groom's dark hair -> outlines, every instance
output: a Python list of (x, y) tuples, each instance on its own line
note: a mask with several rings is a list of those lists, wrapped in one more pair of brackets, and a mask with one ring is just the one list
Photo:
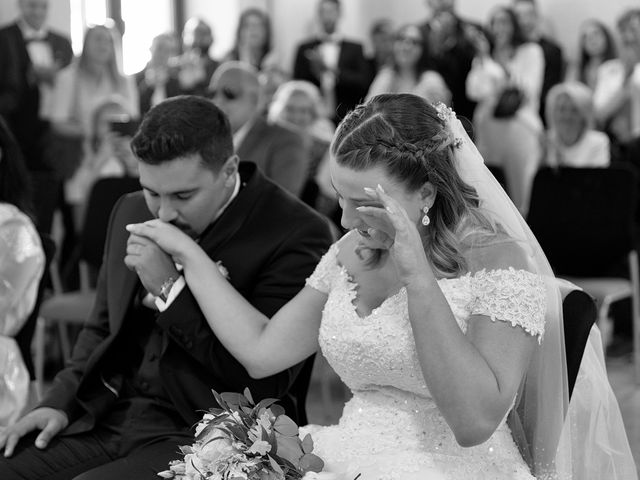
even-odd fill
[(234, 154), (231, 130), (227, 116), (210, 101), (201, 97), (184, 95), (168, 99), (155, 106), (145, 115), (139, 128), (131, 143), (132, 151), (141, 162), (156, 165), (190, 155), (199, 154), (205, 166), (217, 173), (228, 158)]

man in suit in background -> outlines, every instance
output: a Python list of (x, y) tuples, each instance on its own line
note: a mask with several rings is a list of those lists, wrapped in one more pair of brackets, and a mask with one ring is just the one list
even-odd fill
[[(300, 290), (331, 242), (327, 221), (264, 177), (253, 163), (239, 162), (233, 148), (229, 124), (223, 113), (209, 100), (194, 96), (167, 99), (149, 111), (131, 145), (139, 160), (140, 182), (144, 191), (122, 197), (112, 212), (94, 308), (78, 337), (69, 366), (59, 373), (39, 406), (0, 434), (0, 447), (9, 458), (0, 457), (0, 479), (76, 478), (95, 480), (119, 478), (154, 479), (179, 452), (178, 446), (193, 443), (193, 425), (202, 417), (202, 411), (215, 405), (211, 390), (241, 392), (247, 386), (256, 400), (277, 397), (289, 415), (306, 424), (303, 403), (310, 371), (308, 361), (265, 379), (254, 380), (216, 338), (173, 260), (152, 241), (126, 232), (126, 225), (155, 218), (171, 223), (198, 240), (201, 247), (221, 266), (235, 289), (269, 318)], [(297, 377), (304, 363), (307, 378)]]
[(134, 75), (139, 94), (140, 114), (144, 115), (149, 109), (167, 98), (181, 94), (177, 67), (174, 65), (178, 51), (178, 43), (176, 37), (171, 33), (162, 33), (153, 38), (150, 49), (151, 57), (144, 69)]
[(178, 77), (181, 93), (185, 94), (204, 95), (209, 85), (212, 75), (219, 65), (218, 61), (212, 58), (209, 53), (214, 40), (212, 27), (201, 18), (193, 17), (186, 21), (182, 34), (183, 54), (177, 59), (178, 69)]
[(367, 62), (364, 56), (362, 44), (346, 40), (337, 30), (341, 7), (339, 0), (320, 0), (318, 7), (318, 16), (321, 29), (320, 35), (315, 38), (307, 40), (298, 47), (293, 70), (293, 78), (310, 81), (320, 88), (328, 106), (327, 111), (333, 112), (333, 120), (336, 124), (366, 96), (370, 76)]
[(21, 148), (34, 185), (34, 198), (38, 227), (42, 231), (49, 231), (55, 206), (60, 192), (60, 183), (53, 173), (51, 166), (44, 164), (42, 155), (44, 138), (49, 125), (43, 118), (43, 113), (47, 113), (48, 103), (51, 99), (52, 89), (55, 77), (59, 70), (69, 64), (74, 55), (68, 38), (54, 32), (46, 26), (46, 21), (49, 4), (48, 0), (18, 0), (20, 15), (16, 21), (0, 30), (0, 115), (5, 117)]
[(296, 196), (300, 196), (307, 178), (310, 160), (310, 156), (302, 138), (299, 134), (281, 126), (267, 123), (260, 113), (263, 111), (258, 72), (254, 67), (246, 63), (231, 60), (222, 64), (214, 74), (209, 90), (209, 96), (220, 109), (228, 116), (233, 136), (234, 147), (241, 160), (255, 163), (267, 177)]
[(540, 102), (539, 111), (542, 121), (546, 124), (545, 109), (545, 101), (547, 94), (551, 88), (563, 80), (565, 72), (565, 61), (561, 47), (555, 41), (543, 34), (542, 27), (535, 0), (514, 0), (513, 4), (513, 8), (518, 20), (519, 25), (527, 41), (539, 44), (543, 52), (545, 65), (543, 82), (540, 97)]
[(426, 2), (431, 14), (430, 18), (420, 26), (425, 42), (424, 49), (428, 58), (433, 64), (433, 68), (442, 75), (452, 95), (452, 106), (457, 115), (472, 120), (476, 103), (467, 97), (466, 88), (466, 79), (471, 68), (476, 52), (474, 45), (470, 38), (471, 30), (482, 30), (479, 25), (462, 18), (457, 13), (455, 7), (455, 0), (427, 0)]

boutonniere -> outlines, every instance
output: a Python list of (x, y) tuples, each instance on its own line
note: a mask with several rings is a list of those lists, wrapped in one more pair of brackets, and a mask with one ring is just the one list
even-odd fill
[(216, 261), (215, 263), (221, 275), (228, 280), (230, 280), (229, 272), (227, 268), (223, 265), (221, 261)]

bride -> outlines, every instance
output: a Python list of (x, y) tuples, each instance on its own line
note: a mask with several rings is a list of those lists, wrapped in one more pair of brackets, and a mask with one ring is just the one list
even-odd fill
[[(451, 110), (441, 105), (435, 107), (413, 94), (378, 95), (350, 113), (339, 126), (331, 147), (331, 177), (343, 210), (342, 225), (350, 231), (330, 248), (308, 280), (305, 288), (270, 320), (239, 296), (195, 242), (172, 226), (156, 220), (127, 227), (133, 233), (149, 237), (183, 266), (185, 279), (216, 335), (254, 378), (268, 376), (302, 360), (319, 348), (353, 393), (337, 426), (310, 426), (316, 453), (325, 460), (326, 469), (346, 479), (450, 479), (637, 478), (621, 418), (601, 363), (585, 361), (569, 405), (562, 326), (561, 298), (558, 285), (540, 248), (521, 216), (485, 167), (481, 157)], [(596, 335), (587, 345), (585, 359), (602, 358)]]

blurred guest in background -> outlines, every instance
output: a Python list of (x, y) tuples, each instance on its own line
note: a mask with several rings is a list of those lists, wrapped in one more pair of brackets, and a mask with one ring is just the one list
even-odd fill
[(300, 134), (309, 153), (310, 161), (305, 185), (301, 195), (301, 199), (322, 213), (330, 215), (337, 206), (333, 189), (326, 193), (318, 185), (317, 176), (319, 168), (327, 159), (330, 144), (334, 131), (333, 125), (325, 113), (320, 92), (316, 86), (306, 81), (294, 80), (285, 83), (279, 87), (274, 96), (269, 111), (268, 120), (272, 123), (294, 130)]
[(424, 48), (425, 43), (420, 28), (414, 25), (405, 25), (396, 32), (393, 44), (391, 65), (382, 68), (374, 80), (367, 95), (367, 100), (381, 93), (411, 93), (422, 97), (432, 103), (441, 102), (448, 105), (451, 103), (451, 94), (443, 78), (438, 72), (431, 69)]
[(562, 81), (565, 73), (565, 63), (562, 50), (557, 43), (542, 33), (541, 22), (535, 0), (514, 0), (513, 5), (513, 9), (515, 13), (520, 27), (526, 41), (537, 43), (541, 47), (544, 57), (544, 74), (540, 97), (539, 113), (541, 118), (545, 120), (545, 100), (547, 93), (552, 86)]
[(619, 59), (608, 60), (601, 67), (594, 95), (594, 103), (597, 117), (601, 127), (609, 133), (616, 156), (627, 156), (629, 146), (636, 144), (635, 140), (640, 136), (640, 9), (629, 9), (618, 19), (617, 26), (621, 41)]
[(257, 8), (248, 8), (241, 13), (237, 27), (234, 47), (224, 59), (224, 61), (234, 60), (244, 62), (250, 64), (260, 71), (264, 68), (277, 63), (274, 54), (271, 49), (271, 23), (267, 13)]
[(242, 62), (230, 61), (223, 64), (217, 69), (212, 79), (209, 95), (217, 106), (226, 114), (230, 122), (235, 150), (242, 160), (255, 163), (267, 177), (296, 196), (300, 196), (307, 178), (309, 163), (309, 156), (302, 137), (296, 132), (275, 124), (270, 124), (262, 117), (262, 102), (258, 71), (250, 65)]
[(179, 70), (178, 77), (180, 83), (181, 93), (188, 94), (205, 95), (212, 76), (219, 64), (220, 63), (209, 56), (209, 51), (213, 43), (213, 33), (210, 25), (200, 18), (192, 17), (185, 23), (182, 36), (183, 52), (177, 61)]
[[(94, 115), (97, 107), (115, 94), (121, 97), (131, 118), (139, 117), (139, 106), (138, 93), (134, 79), (121, 73), (118, 60), (120, 56), (115, 29), (109, 25), (97, 25), (89, 28), (85, 34), (82, 52), (79, 58), (59, 74), (55, 87), (52, 105), (49, 115), (54, 135), (50, 136), (45, 153), (52, 163), (57, 162), (58, 175), (66, 180), (70, 179), (83, 161), (84, 151), (83, 145), (93, 136)], [(65, 231), (61, 254), (60, 265), (64, 265), (68, 254), (74, 250), (75, 237), (78, 227), (74, 221), (74, 215), (65, 200), (61, 206)]]
[(585, 167), (607, 167), (610, 162), (610, 146), (608, 137), (605, 133), (595, 130), (595, 117), (593, 109), (592, 91), (584, 84), (574, 81), (557, 84), (549, 92), (546, 100), (547, 128), (547, 151), (545, 157), (545, 163), (554, 166)]
[(131, 122), (132, 116), (126, 100), (119, 96), (114, 96), (107, 99), (95, 108), (92, 121), (91, 136), (85, 139), (83, 147), (83, 156), (81, 164), (74, 174), (65, 184), (65, 201), (71, 205), (74, 212), (74, 223), (77, 229), (81, 229), (87, 202), (92, 187), (96, 180), (105, 177), (137, 176), (137, 162), (130, 148), (129, 144), (134, 133), (134, 128), (130, 128), (126, 131), (115, 131), (118, 125), (135, 127), (135, 123)]
[(178, 51), (178, 43), (176, 37), (171, 33), (163, 33), (154, 38), (150, 49), (151, 57), (144, 69), (136, 74), (135, 78), (139, 93), (140, 111), (142, 116), (153, 106), (167, 98), (180, 94), (180, 85), (177, 76), (177, 70), (174, 65)]
[(373, 80), (382, 67), (390, 65), (392, 61), (393, 51), (393, 29), (391, 21), (385, 18), (375, 21), (372, 25), (369, 32), (372, 50), (370, 55), (366, 59), (369, 66), (370, 76), (370, 82)]
[(39, 236), (30, 217), (31, 210), (30, 185), (19, 147), (4, 121), (0, 117), (0, 276), (2, 280), (0, 284), (0, 428), (13, 423), (19, 416), (27, 404), (30, 378), (19, 348), (13, 337), (19, 332), (35, 305), (39, 282), (43, 272), (45, 260)]
[(617, 58), (617, 51), (615, 41), (609, 29), (600, 21), (594, 19), (590, 19), (583, 22), (580, 29), (578, 62), (575, 67), (568, 75), (569, 78), (583, 83), (593, 90), (597, 89), (599, 71), (601, 66), (608, 61)]
[(470, 31), (481, 30), (480, 26), (458, 16), (455, 10), (455, 0), (427, 0), (431, 15), (428, 21), (420, 26), (425, 40), (425, 51), (433, 61), (434, 67), (443, 77), (452, 95), (452, 105), (458, 115), (471, 119), (475, 108), (475, 102), (467, 96), (466, 87), (466, 81), (475, 53), (475, 48), (470, 35)]
[(310, 81), (320, 88), (333, 120), (337, 123), (365, 97), (368, 82), (367, 63), (364, 57), (363, 48), (360, 43), (346, 40), (338, 30), (338, 23), (341, 11), (340, 0), (320, 0), (318, 4), (318, 18), (321, 30), (319, 35), (302, 43), (297, 49), (293, 71), (293, 78)]
[(134, 79), (121, 73), (118, 58), (120, 54), (116, 48), (118, 43), (114, 29), (105, 25), (97, 25), (89, 28), (85, 35), (82, 52), (78, 60), (61, 72), (56, 83), (55, 96), (50, 115), (53, 128), (60, 134), (88, 138), (92, 135), (93, 118), (96, 107), (114, 95), (120, 95), (126, 103), (128, 112), (136, 119), (139, 115), (139, 105), (138, 94)]
[(46, 24), (49, 5), (48, 0), (18, 0), (20, 15), (16, 21), (0, 30), (0, 114), (6, 119), (21, 148), (34, 188), (34, 203), (36, 220), (41, 230), (49, 232), (51, 226), (54, 209), (59, 192), (59, 182), (53, 173), (50, 165), (46, 164), (42, 155), (43, 142), (48, 125), (44, 118), (52, 98), (52, 89), (59, 70), (67, 66), (73, 58), (73, 53), (69, 39), (51, 30)]
[(505, 7), (498, 7), (491, 12), (488, 30), (492, 43), (478, 31), (475, 40), (478, 53), (467, 79), (467, 90), (469, 97), (480, 101), (475, 113), (476, 142), (488, 165), (498, 166), (503, 168), (508, 191), (514, 203), (523, 214), (527, 211), (531, 185), (542, 154), (540, 139), (543, 133), (543, 126), (538, 112), (544, 69), (544, 56), (541, 48), (537, 43), (526, 42), (513, 11)]

